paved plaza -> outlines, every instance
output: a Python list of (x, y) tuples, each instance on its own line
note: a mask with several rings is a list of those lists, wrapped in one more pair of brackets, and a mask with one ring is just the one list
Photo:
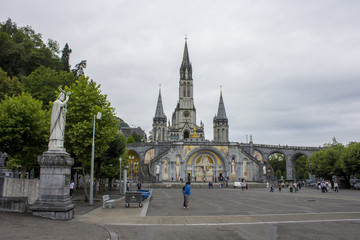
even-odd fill
[(338, 193), (322, 193), (315, 189), (303, 189), (296, 193), (290, 193), (286, 188), (281, 192), (276, 191), (272, 193), (263, 188), (256, 188), (246, 191), (231, 188), (225, 189), (214, 188), (210, 189), (193, 187), (191, 193), (190, 210), (183, 209), (183, 198), (181, 188), (172, 189), (158, 188), (153, 189), (153, 196), (151, 201), (145, 201), (142, 209), (135, 204), (129, 208), (125, 208), (124, 198), (114, 192), (110, 197), (119, 199), (112, 209), (102, 209), (100, 201), (96, 201), (94, 206), (89, 206), (85, 203), (77, 203), (75, 218), (70, 221), (59, 221), (39, 218), (26, 214), (2, 213), (0, 228), (3, 239), (144, 239), (148, 240), (157, 239), (238, 239), (360, 239), (360, 191), (342, 190)]

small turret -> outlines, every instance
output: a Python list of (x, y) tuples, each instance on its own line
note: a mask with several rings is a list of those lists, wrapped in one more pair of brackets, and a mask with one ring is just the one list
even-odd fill
[(161, 89), (159, 89), (159, 93), (155, 115), (153, 119), (153, 141), (155, 142), (162, 141), (166, 141), (167, 139), (167, 118), (165, 114), (164, 114), (162, 101), (161, 94)]
[(225, 107), (222, 95), (222, 89), (220, 92), (220, 97), (217, 115), (213, 118), (214, 139), (214, 141), (221, 142), (227, 142), (229, 141), (228, 130), (229, 126), (228, 123), (228, 119), (226, 115)]

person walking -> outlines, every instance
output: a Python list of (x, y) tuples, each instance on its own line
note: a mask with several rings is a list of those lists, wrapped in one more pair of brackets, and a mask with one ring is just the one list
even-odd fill
[(126, 191), (130, 191), (130, 185), (129, 181), (127, 181), (126, 186)]
[(182, 190), (183, 194), (184, 201), (183, 202), (183, 207), (185, 210), (186, 206), (186, 197), (184, 193), (186, 185), (184, 185)]
[(339, 185), (337, 181), (334, 183), (334, 192), (338, 192), (339, 190)]
[(137, 190), (140, 191), (141, 189), (141, 181), (139, 180), (137, 184)]
[(189, 207), (189, 202), (191, 191), (190, 182), (187, 182), (185, 188), (184, 188), (185, 204), (185, 209), (187, 210), (191, 209)]
[(73, 194), (74, 188), (74, 182), (72, 179), (69, 187), (70, 189), (70, 196), (74, 195)]

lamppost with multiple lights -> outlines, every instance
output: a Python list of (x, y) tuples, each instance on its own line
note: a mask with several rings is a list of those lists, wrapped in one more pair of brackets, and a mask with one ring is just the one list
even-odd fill
[(95, 144), (95, 127), (96, 119), (101, 119), (101, 112), (98, 112), (97, 115), (94, 115), (93, 132), (92, 152), (91, 157), (91, 171), (90, 188), (90, 199), (89, 204), (92, 205), (93, 205), (93, 200), (94, 176), (94, 162)]

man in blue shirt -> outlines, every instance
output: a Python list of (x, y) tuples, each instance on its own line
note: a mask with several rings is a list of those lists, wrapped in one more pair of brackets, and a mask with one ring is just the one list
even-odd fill
[(188, 182), (187, 182), (184, 190), (185, 202), (185, 206), (188, 211), (189, 209), (189, 202), (191, 190), (190, 184), (192, 183)]

